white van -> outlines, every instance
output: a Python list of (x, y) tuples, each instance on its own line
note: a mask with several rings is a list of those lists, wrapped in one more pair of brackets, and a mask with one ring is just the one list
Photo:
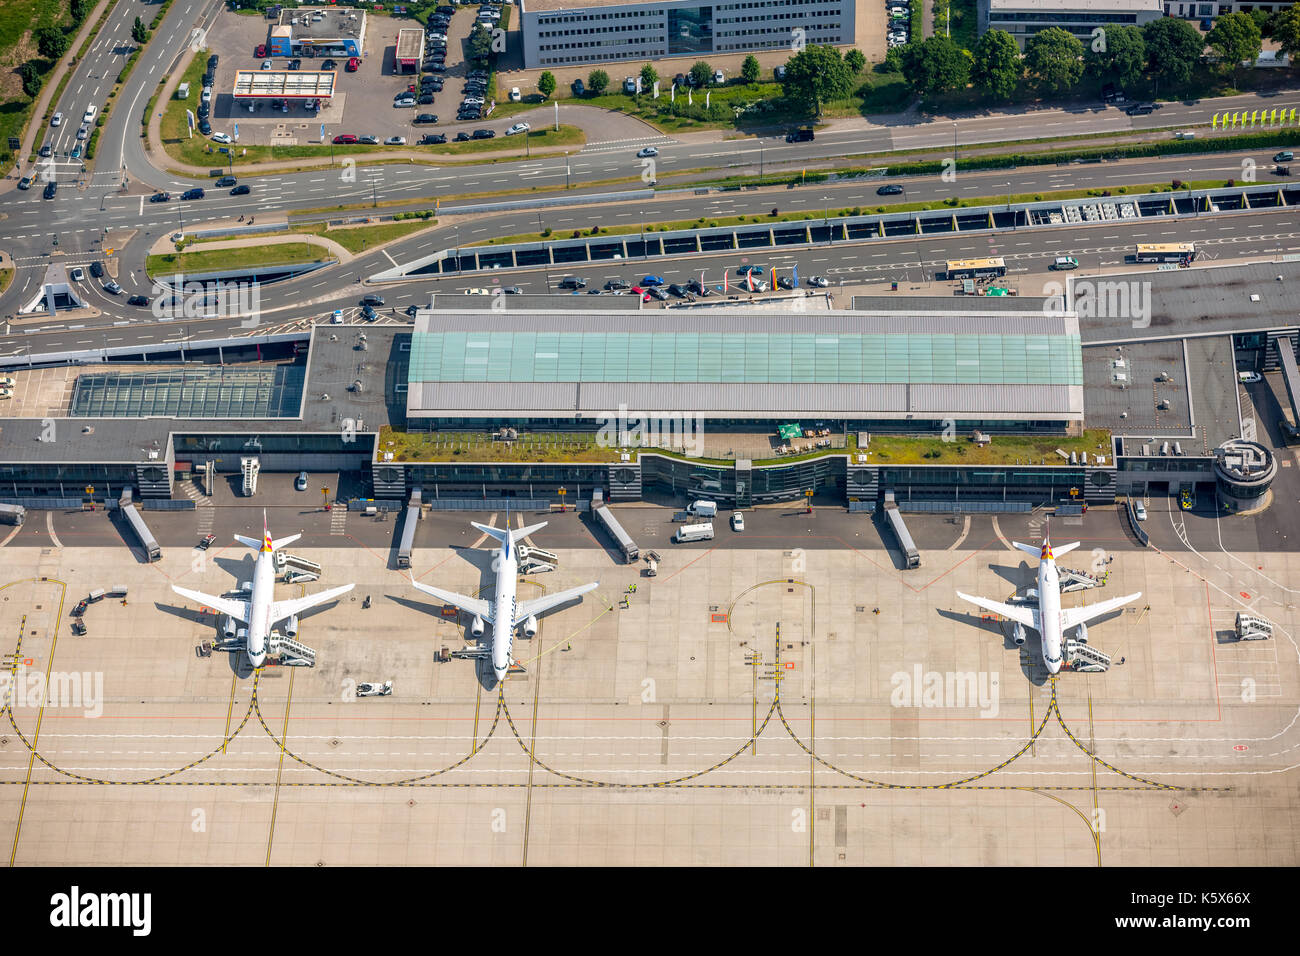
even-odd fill
[(683, 525), (679, 527), (674, 537), (675, 541), (679, 543), (704, 540), (710, 540), (714, 538), (714, 529), (711, 523)]
[(716, 502), (709, 500), (700, 499), (692, 502), (686, 509), (689, 514), (697, 517), (712, 518), (716, 516), (718, 510)]

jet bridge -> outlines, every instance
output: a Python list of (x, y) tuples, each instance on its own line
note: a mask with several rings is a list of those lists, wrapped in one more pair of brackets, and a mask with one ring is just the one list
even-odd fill
[(422, 496), (420, 487), (415, 487), (412, 491), (405, 515), (397, 556), (397, 564), (399, 568), (409, 568), (411, 564), (411, 556), (417, 523), (421, 515)]

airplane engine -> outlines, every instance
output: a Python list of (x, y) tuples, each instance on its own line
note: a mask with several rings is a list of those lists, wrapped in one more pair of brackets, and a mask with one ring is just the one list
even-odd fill
[(294, 638), (298, 635), (299, 625), (298, 616), (292, 615), (285, 621), (285, 635), (290, 638)]
[(480, 616), (475, 615), (471, 623), (470, 628), (471, 634), (476, 638), (481, 637), (484, 631), (484, 622)]
[(233, 618), (229, 616), (224, 616), (222, 624), (222, 633), (224, 638), (228, 640), (236, 637), (236, 623)]
[(1017, 647), (1022, 646), (1026, 643), (1026, 632), (1023, 624), (1016, 622), (1013, 629), (1013, 640)]
[(236, 635), (237, 639), (247, 647), (248, 631), (246, 628), (239, 628)]
[(250, 593), (253, 589), (252, 582), (242, 582), (240, 586), (241, 591)]
[(1077, 627), (1077, 639), (1079, 643), (1086, 644), (1088, 643), (1088, 636), (1087, 625), (1084, 623), (1080, 623)]
[(535, 615), (529, 615), (523, 623), (523, 633), (525, 637), (531, 639), (536, 635), (538, 628), (538, 623)]
[(1027, 590), (1026, 595), (1030, 600), (1036, 600), (1040, 597), (1036, 588), (1031, 588)]

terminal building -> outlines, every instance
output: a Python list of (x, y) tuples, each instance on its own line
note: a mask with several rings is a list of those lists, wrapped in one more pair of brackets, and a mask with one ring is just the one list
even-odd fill
[(1022, 50), (1030, 37), (1050, 27), (1060, 27), (1083, 41), (1090, 41), (1096, 29), (1108, 25), (1131, 25), (1140, 27), (1163, 16), (1168, 5), (1160, 0), (979, 0), (977, 15), (980, 36), (992, 28), (1010, 33)]
[(623, 60), (646, 60), (791, 49), (793, 31), (801, 29), (807, 44), (848, 45), (855, 43), (856, 0), (749, 0), (702, 5), (695, 0), (654, 0), (647, 2), (608, 0), (520, 0), (520, 17), (525, 69), (607, 63)]
[[(129, 489), (137, 500), (191, 498), (198, 477), (239, 476), (253, 461), (261, 471), (338, 473), (345, 496), (400, 503), (420, 488), (422, 500), (461, 503), (503, 498), (587, 502), (598, 489), (607, 500), (679, 501), (702, 495), (742, 507), (807, 497), (870, 510), (890, 492), (904, 510), (1021, 510), (1044, 505), (1112, 503), (1122, 494), (1214, 493), (1223, 507), (1240, 512), (1267, 506), (1281, 448), (1295, 435), (1300, 384), (1293, 288), (1300, 283), (1300, 262), (1139, 273), (1153, 294), (1150, 322), (1070, 312), (1061, 297), (856, 297), (853, 310), (814, 311), (789, 298), (732, 308), (655, 310), (649, 325), (637, 301), (520, 296), (502, 311), (490, 299), (421, 311), (413, 323), (325, 325), (212, 340), (0, 359), (0, 370), (18, 380), (0, 432), (0, 501), (35, 506), (116, 499)], [(27, 385), (39, 365), (40, 388)]]

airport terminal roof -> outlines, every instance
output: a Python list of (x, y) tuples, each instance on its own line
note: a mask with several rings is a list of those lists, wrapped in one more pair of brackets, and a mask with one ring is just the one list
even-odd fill
[(1040, 10), (1053, 13), (1087, 12), (1092, 13), (1127, 12), (1146, 12), (1159, 13), (1163, 11), (1163, 0), (987, 0), (991, 10), (1023, 10), (1027, 11)]
[(1083, 413), (1083, 374), (1077, 327), (1073, 316), (1023, 312), (1010, 314), (811, 312), (796, 316), (759, 312), (696, 313), (668, 309), (657, 313), (650, 328), (642, 315), (574, 313), (514, 314), (485, 330), (480, 313), (421, 313), (413, 336), (407, 406), (408, 417), (594, 417), (619, 406), (690, 411), (711, 417), (764, 418), (797, 415), (940, 418), (956, 415), (1017, 420), (1079, 420)]

